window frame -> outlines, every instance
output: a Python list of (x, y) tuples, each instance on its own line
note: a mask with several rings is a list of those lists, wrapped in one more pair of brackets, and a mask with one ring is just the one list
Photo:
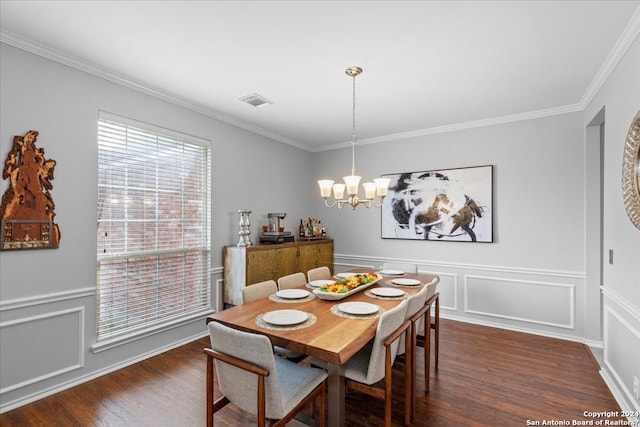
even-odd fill
[[(97, 173), (98, 179), (97, 188), (98, 192), (96, 210), (97, 222), (96, 274), (96, 342), (92, 347), (93, 352), (97, 352), (166, 330), (193, 322), (214, 312), (213, 307), (214, 292), (212, 274), (212, 223), (211, 219), (212, 199), (212, 141), (99, 110), (97, 125), (98, 157)], [(184, 150), (184, 146), (203, 150), (206, 157), (202, 161), (199, 192), (194, 193), (200, 196), (200, 211), (196, 223), (205, 232), (198, 237), (201, 245), (191, 246), (184, 246), (185, 224), (185, 212), (191, 212), (184, 203), (185, 195), (185, 180), (181, 181), (183, 185), (178, 189), (172, 187), (171, 191), (181, 195), (183, 201), (179, 213), (183, 222), (178, 222), (183, 238), (179, 245), (168, 248), (157, 248), (138, 250), (127, 250), (111, 253), (100, 253), (100, 223), (109, 221), (102, 214), (106, 197), (102, 194), (101, 181), (103, 174), (100, 156), (105, 122), (124, 129), (132, 129), (160, 145), (160, 141), (173, 140)], [(195, 268), (171, 286), (171, 290), (188, 287), (188, 276), (195, 270), (196, 292), (190, 297), (182, 296), (183, 308), (188, 298), (187, 309), (181, 312), (179, 308), (168, 315), (163, 314), (152, 320), (117, 328), (111, 331), (101, 329), (102, 308), (101, 279), (101, 265), (112, 261), (138, 259), (147, 259), (147, 263), (160, 265), (167, 257), (176, 256), (175, 262), (181, 262), (184, 268)], [(158, 198), (153, 206), (156, 211), (155, 220), (148, 220), (149, 225), (155, 225), (155, 232), (159, 233), (158, 223), (163, 223), (159, 213), (161, 205)], [(157, 281), (162, 275), (158, 272), (151, 281), (150, 289), (162, 289), (162, 283)], [(130, 217), (125, 213), (121, 221), (122, 225), (135, 221), (134, 216)], [(195, 254), (199, 259), (193, 264), (186, 258), (186, 254)], [(161, 159), (154, 157), (156, 168), (162, 167)], [(132, 239), (124, 236), (118, 241), (123, 244)], [(158, 312), (162, 311), (162, 299), (158, 297)], [(122, 138), (122, 146), (126, 145), (128, 136)], [(123, 153), (123, 161), (131, 157)], [(129, 282), (129, 274), (125, 274), (125, 282)], [(129, 190), (128, 183), (122, 189)], [(123, 293), (129, 295), (130, 289)]]

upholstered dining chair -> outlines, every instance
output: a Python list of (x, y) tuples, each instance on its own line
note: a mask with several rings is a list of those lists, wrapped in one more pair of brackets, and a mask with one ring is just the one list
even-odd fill
[(382, 268), (384, 270), (397, 270), (402, 271), (406, 273), (417, 273), (418, 269), (416, 264), (404, 263), (398, 263), (384, 262)]
[(280, 290), (300, 287), (300, 286), (304, 286), (307, 282), (305, 274), (301, 272), (291, 274), (278, 278), (278, 287)]
[[(408, 369), (410, 373), (410, 382), (411, 406), (410, 411), (413, 417), (415, 413), (416, 399), (417, 356), (416, 352), (417, 342), (418, 322), (425, 314), (425, 304), (427, 300), (427, 296), (432, 290), (427, 286), (423, 286), (418, 292), (410, 296), (407, 300), (407, 310), (405, 318), (411, 325), (406, 335), (401, 336), (398, 351), (398, 355), (404, 355), (405, 360), (404, 363), (408, 365)], [(410, 351), (406, 354), (406, 340), (408, 340)]]
[(242, 297), (244, 303), (256, 300), (257, 299), (263, 298), (275, 293), (278, 291), (277, 283), (273, 280), (268, 280), (266, 281), (260, 282), (247, 286), (242, 289)]
[[(278, 288), (276, 282), (272, 280), (266, 280), (268, 281), (259, 282), (245, 287), (242, 290), (243, 303), (250, 302), (258, 299), (267, 297), (277, 292)], [(297, 352), (278, 346), (274, 346), (273, 350), (278, 356), (283, 357), (297, 363), (306, 358), (305, 354)]]
[[(309, 403), (314, 402), (320, 396), (320, 425), (324, 427), (326, 422), (325, 418), (326, 402), (325, 394), (327, 374), (321, 369), (299, 365), (273, 355), (270, 341), (266, 336), (237, 330), (214, 321), (208, 324), (212, 348), (203, 350), (207, 356), (207, 390), (206, 394), (207, 426), (213, 427), (215, 413), (231, 402), (245, 411), (257, 416), (258, 427), (266, 426), (266, 419), (278, 421), (270, 424), (275, 427), (284, 426)], [(214, 365), (217, 379), (222, 396), (214, 401)]]
[(311, 282), (315, 280), (322, 280), (331, 279), (331, 272), (328, 266), (322, 266), (309, 270), (307, 273), (308, 282)]
[[(434, 365), (436, 369), (438, 368), (439, 340), (439, 294), (437, 291), (437, 285), (440, 278), (436, 278), (424, 288), (428, 288), (424, 309), (417, 314), (412, 321), (417, 328), (417, 332), (414, 336), (416, 346), (422, 346), (424, 350), (425, 389), (425, 393), (429, 391), (429, 386), (431, 351), (431, 330), (434, 330)], [(433, 321), (431, 319), (431, 308), (435, 306)], [(424, 319), (420, 323), (418, 319)], [(414, 357), (416, 364), (418, 362)]]
[[(384, 400), (384, 427), (391, 427), (392, 390), (392, 367), (398, 351), (399, 338), (409, 330), (411, 322), (405, 321), (407, 306), (407, 300), (403, 300), (399, 305), (385, 312), (380, 316), (376, 332), (375, 338), (361, 349), (344, 364), (345, 387)], [(410, 382), (408, 364), (405, 364), (404, 376), (405, 380), (405, 424), (410, 426)], [(311, 366), (326, 367), (326, 362), (310, 357)], [(409, 341), (406, 341), (405, 352), (410, 353)]]

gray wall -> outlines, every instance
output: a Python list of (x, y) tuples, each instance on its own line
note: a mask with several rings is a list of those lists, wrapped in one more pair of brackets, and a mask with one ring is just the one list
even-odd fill
[[(637, 360), (628, 356), (628, 345), (639, 347), (638, 316), (640, 309), (640, 234), (627, 220), (620, 198), (621, 147), (630, 121), (640, 104), (638, 40), (585, 111), (357, 147), (357, 171), (367, 179), (381, 174), (494, 164), (494, 243), (480, 244), (380, 239), (380, 210), (325, 209), (314, 181), (322, 177), (341, 177), (350, 170), (350, 149), (310, 153), (266, 139), (203, 115), (2, 44), (0, 51), (0, 156), (8, 152), (13, 137), (34, 128), (40, 132), (38, 144), (46, 149), (46, 157), (57, 161), (52, 193), (62, 237), (59, 250), (0, 252), (0, 407), (1, 412), (204, 335), (202, 319), (98, 353), (90, 351), (95, 341), (95, 293), (96, 118), (99, 109), (211, 139), (213, 147), (213, 280), (221, 278), (221, 247), (237, 242), (237, 209), (252, 209), (254, 239), (265, 212), (286, 211), (292, 230), (302, 216), (323, 218), (335, 243), (337, 271), (359, 266), (377, 267), (386, 260), (417, 262), (422, 271), (437, 273), (441, 278), (442, 316), (600, 345), (604, 342), (610, 386), (630, 407), (629, 376), (640, 376)], [(588, 193), (585, 136), (587, 123), (606, 105), (605, 214), (604, 240), (606, 248), (615, 248), (617, 262), (604, 268), (605, 324), (600, 334), (600, 282), (587, 280), (586, 236), (597, 231), (589, 229), (585, 211)], [(45, 361), (33, 355), (45, 351), (51, 356)]]
[(640, 38), (637, 37), (600, 90), (585, 109), (583, 123), (586, 128), (593, 123), (595, 116), (604, 121), (604, 150), (603, 211), (603, 250), (608, 259), (608, 250), (613, 250), (613, 264), (603, 263), (602, 276), (604, 357), (606, 380), (619, 386), (620, 398), (633, 403), (635, 410), (640, 410), (640, 402), (633, 395), (633, 377), (640, 381), (640, 231), (633, 226), (626, 213), (622, 197), (622, 161), (625, 141), (633, 118), (640, 110)]
[[(45, 149), (45, 158), (57, 160), (51, 194), (55, 203), (56, 221), (61, 231), (60, 248), (53, 250), (0, 251), (0, 410), (6, 410), (204, 335), (206, 331), (204, 317), (96, 354), (90, 349), (95, 342), (97, 127), (98, 110), (102, 110), (212, 140), (213, 197), (212, 240), (212, 277), (214, 284), (222, 277), (222, 247), (238, 241), (238, 209), (252, 209), (252, 237), (256, 242), (259, 226), (266, 221), (266, 212), (288, 212), (292, 229), (302, 216), (309, 216), (310, 198), (307, 180), (311, 166), (312, 153), (274, 141), (158, 99), (4, 44), (0, 44), (0, 152), (3, 160), (10, 149), (14, 135), (21, 135), (32, 129), (40, 131), (37, 146)], [(8, 188), (8, 180), (1, 180), (0, 193)]]

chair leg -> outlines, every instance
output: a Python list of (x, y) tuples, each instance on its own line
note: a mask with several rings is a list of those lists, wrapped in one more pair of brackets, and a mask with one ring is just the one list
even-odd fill
[(211, 357), (207, 357), (206, 374), (206, 413), (206, 423), (207, 427), (214, 427), (213, 401), (213, 390), (214, 386), (213, 381), (213, 361)]
[(440, 308), (439, 295), (435, 301), (435, 315), (434, 324), (433, 328), (435, 329), (435, 346), (434, 350), (435, 354), (435, 369), (439, 368), (438, 367), (439, 351), (439, 316)]
[(412, 356), (411, 373), (411, 417), (415, 417), (416, 411), (417, 399), (416, 394), (417, 396), (417, 334), (418, 326), (417, 321), (412, 325), (411, 336), (411, 352)]
[(411, 423), (411, 419), (415, 403), (413, 399), (415, 395), (415, 390), (414, 386), (415, 380), (414, 372), (415, 362), (415, 357), (413, 342), (413, 332), (414, 328), (410, 326), (405, 335), (405, 354), (407, 358), (404, 368), (405, 390), (405, 425), (409, 426)]
[(430, 372), (430, 362), (431, 334), (430, 330), (431, 326), (431, 311), (430, 309), (425, 312), (425, 320), (424, 329), (425, 333), (424, 338), (424, 366), (425, 388), (425, 394), (429, 392)]

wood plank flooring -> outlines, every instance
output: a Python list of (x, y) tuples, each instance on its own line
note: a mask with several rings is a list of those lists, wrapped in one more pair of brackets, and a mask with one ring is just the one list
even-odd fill
[[(584, 411), (621, 411), (601, 377), (590, 351), (583, 344), (441, 319), (439, 370), (435, 370), (432, 363), (430, 391), (424, 395), (424, 376), (420, 362), (418, 368), (418, 404), (413, 426), (524, 426), (551, 420), (585, 420)], [(205, 358), (201, 350), (209, 343), (205, 338), (33, 403), (0, 415), (0, 426), (32, 427), (112, 427), (144, 426), (160, 427), (205, 426)], [(347, 426), (383, 426), (383, 407), (381, 401), (350, 391), (347, 396)], [(230, 405), (216, 414), (216, 426), (233, 427), (253, 425), (252, 418)], [(393, 426), (403, 426), (403, 407), (402, 374), (399, 369), (394, 376), (394, 399)], [(419, 362), (423, 356), (423, 349), (419, 348)]]

